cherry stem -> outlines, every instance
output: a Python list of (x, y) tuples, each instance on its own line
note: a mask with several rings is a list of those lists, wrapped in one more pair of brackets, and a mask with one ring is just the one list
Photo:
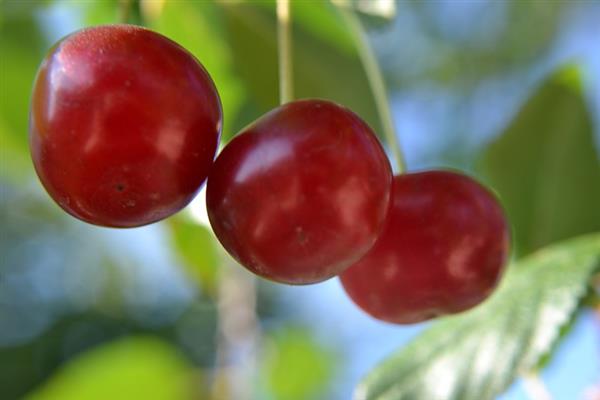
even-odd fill
[(291, 25), (291, 13), (289, 0), (277, 0), (277, 25), (278, 47), (279, 79), (279, 87), (280, 105), (293, 100), (293, 79), (292, 56)]
[(342, 16), (353, 35), (356, 43), (358, 53), (364, 68), (375, 102), (376, 107), (383, 127), (383, 132), (395, 160), (397, 169), (397, 173), (402, 173), (405, 169), (405, 165), (404, 160), (397, 137), (392, 116), (390, 110), (384, 78), (377, 60), (372, 48), (369, 43), (366, 33), (362, 25), (348, 4), (340, 0), (332, 0), (338, 7)]

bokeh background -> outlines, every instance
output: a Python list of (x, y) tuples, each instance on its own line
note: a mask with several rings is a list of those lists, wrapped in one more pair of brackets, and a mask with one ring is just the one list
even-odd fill
[[(193, 52), (213, 76), (222, 98), (225, 114), (224, 143), (242, 127), (278, 103), (276, 28), (273, 1), (115, 0), (1, 0), (0, 13), (0, 399), (219, 399), (348, 400), (359, 379), (388, 355), (424, 330), (428, 324), (400, 327), (374, 321), (352, 305), (336, 279), (306, 288), (285, 286), (254, 278), (225, 255), (209, 229), (202, 192), (188, 209), (164, 222), (131, 231), (91, 227), (64, 214), (46, 195), (34, 174), (27, 147), (28, 103), (35, 72), (49, 47), (62, 37), (82, 27), (126, 19), (161, 31)], [(521, 1), (472, 0), (406, 1), (351, 1), (364, 26), (386, 79), (392, 113), (409, 170), (447, 166), (468, 172), (491, 185), (507, 203), (515, 228), (516, 257), (559, 239), (600, 230), (600, 164), (600, 2), (591, 0)], [(355, 110), (381, 134), (381, 126), (352, 34), (330, 1), (293, 1), (295, 86), (297, 97), (322, 97), (338, 101)], [(582, 306), (540, 378), (557, 400), (600, 399), (600, 318), (592, 306)], [(502, 182), (544, 168), (530, 179), (548, 181), (560, 198), (522, 191), (512, 195)], [(518, 380), (501, 399), (528, 399), (530, 395)], [(530, 106), (525, 122), (513, 123), (534, 96), (542, 102), (549, 98), (547, 107)], [(532, 210), (542, 209), (542, 220), (528, 220)], [(551, 92), (567, 87), (562, 104)], [(551, 141), (554, 150), (538, 154)]]

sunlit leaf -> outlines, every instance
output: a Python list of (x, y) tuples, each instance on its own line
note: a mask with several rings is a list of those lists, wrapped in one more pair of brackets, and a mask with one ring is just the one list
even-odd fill
[(573, 70), (566, 70), (546, 82), (525, 105), (504, 133), (488, 147), (484, 155), (482, 167), (492, 186), (498, 191), (514, 227), (517, 249), (524, 254), (553, 242), (581, 234), (600, 230), (600, 164), (594, 143), (592, 121), (578, 84), (574, 84)]
[(48, 382), (25, 398), (29, 400), (90, 400), (123, 399), (166, 400), (191, 399), (193, 394), (192, 370), (189, 364), (178, 351), (163, 341), (150, 337), (132, 337), (113, 342), (93, 349), (71, 360), (47, 381)]
[(184, 264), (185, 270), (199, 286), (210, 294), (214, 294), (218, 268), (220, 261), (217, 244), (213, 235), (208, 228), (185, 218), (186, 217), (179, 216), (168, 220), (168, 225), (171, 230), (174, 249)]
[(29, 156), (27, 141), (28, 135), (28, 115), (30, 96), (37, 68), (44, 55), (44, 40), (37, 24), (31, 14), (24, 13), (5, 20), (0, 26), (0, 142), (1, 149), (0, 160), (0, 177), (11, 180), (24, 178), (33, 171)]
[(333, 353), (315, 340), (313, 336), (304, 328), (288, 327), (275, 333), (268, 342), (266, 353), (263, 363), (263, 373), (267, 388), (273, 395), (275, 399), (299, 400), (323, 398), (333, 376), (335, 361)]
[(498, 291), (485, 303), (472, 311), (439, 321), (399, 352), (378, 366), (364, 379), (355, 392), (355, 399), (400, 400), (408, 399), (449, 400), (491, 400), (504, 391), (519, 372), (530, 370), (549, 349), (558, 336), (560, 328), (567, 322), (587, 288), (588, 280), (593, 272), (600, 270), (600, 234), (584, 236), (545, 248), (522, 260), (510, 268)]
[(31, 15), (33, 12), (45, 7), (50, 6), (55, 0), (37, 0), (33, 1), (13, 0), (0, 0), (0, 23), (5, 19), (3, 18), (11, 19), (18, 16)]

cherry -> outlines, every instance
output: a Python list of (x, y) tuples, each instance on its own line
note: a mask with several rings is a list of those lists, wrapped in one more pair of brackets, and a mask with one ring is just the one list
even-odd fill
[(390, 165), (380, 144), (368, 125), (352, 112), (331, 102), (319, 100), (302, 100), (289, 103), (271, 111), (246, 128), (228, 144), (217, 158), (209, 176), (207, 186), (207, 206), (209, 219), (216, 235), (227, 251), (244, 266), (260, 276), (283, 283), (294, 284), (316, 283), (334, 276), (363, 256), (373, 245), (383, 226), (388, 207), (392, 176)]
[(188, 204), (203, 184), (214, 159), (220, 135), (222, 115), (220, 101), (213, 82), (202, 66), (191, 54), (174, 42), (159, 34), (143, 28), (129, 25), (112, 25), (88, 28), (67, 36), (53, 47), (41, 65), (34, 86), (30, 114), (30, 147), (35, 168), (41, 181), (52, 198), (67, 212), (80, 219), (94, 224), (113, 227), (134, 227), (158, 221), (176, 212)]
[(359, 307), (375, 318), (398, 324), (416, 323), (441, 315), (461, 312), (474, 306), (486, 299), (499, 281), (509, 250), (509, 230), (503, 211), (493, 195), (473, 179), (457, 173), (445, 171), (431, 171), (394, 176), (388, 221), (379, 239), (367, 255), (340, 275), (342, 285), (348, 294)]

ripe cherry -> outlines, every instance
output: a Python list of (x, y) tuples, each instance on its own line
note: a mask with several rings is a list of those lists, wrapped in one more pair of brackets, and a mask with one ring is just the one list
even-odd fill
[(455, 313), (471, 308), (486, 299), (499, 281), (509, 250), (509, 229), (501, 208), (492, 194), (472, 179), (460, 174), (444, 171), (431, 171), (394, 176), (388, 221), (379, 239), (367, 255), (340, 275), (342, 286), (357, 305), (373, 317), (389, 322), (403, 324), (420, 322), (439, 315)]
[(30, 114), (30, 145), (34, 165), (41, 181), (53, 199), (66, 211), (76, 217), (93, 224), (115, 227), (133, 227), (155, 222), (176, 212), (188, 204), (203, 184), (214, 159), (220, 135), (222, 115), (220, 101), (212, 80), (198, 61), (187, 51), (162, 35), (140, 27), (125, 25), (90, 27), (68, 36), (54, 46), (41, 65), (34, 86)]
[(246, 128), (228, 144), (217, 158), (208, 180), (207, 189), (207, 205), (210, 222), (218, 238), (228, 252), (244, 266), (260, 276), (283, 283), (304, 284), (319, 282), (334, 276), (363, 256), (373, 245), (383, 226), (388, 207), (392, 176), (389, 162), (380, 144), (368, 125), (352, 112), (331, 102), (319, 100), (303, 100), (289, 103), (273, 110)]

